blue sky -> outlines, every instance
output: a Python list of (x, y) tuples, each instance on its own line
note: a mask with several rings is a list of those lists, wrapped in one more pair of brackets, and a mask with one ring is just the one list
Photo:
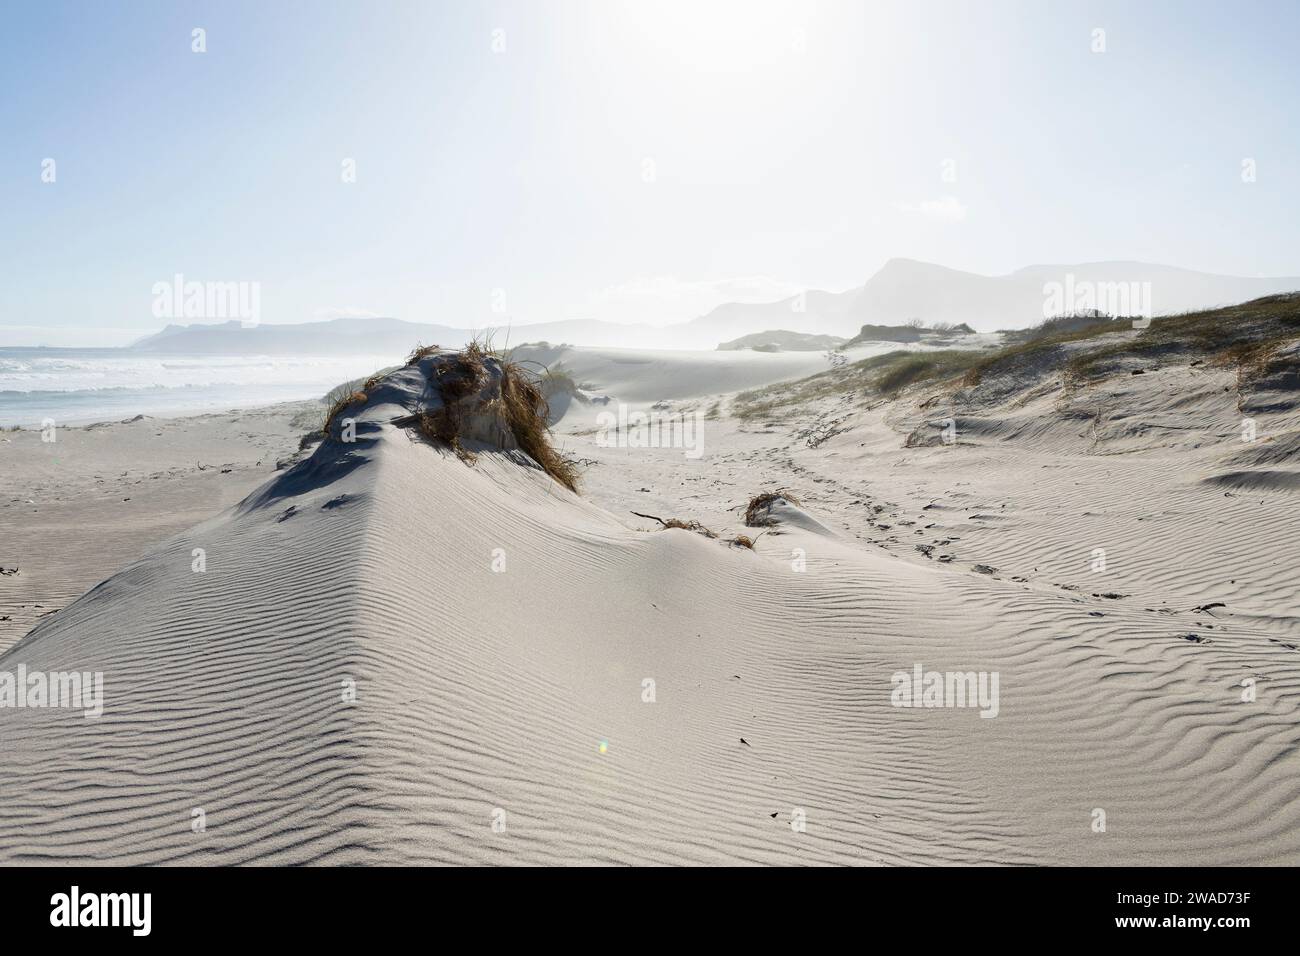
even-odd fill
[[(90, 3), (8, 3), (0, 32), (0, 344), (120, 344), (163, 324), (151, 311), (153, 285), (181, 272), (188, 280), (260, 282), (262, 322), (297, 322), (340, 315), (384, 315), (463, 326), (510, 320), (682, 321), (730, 299), (770, 300), (806, 287), (839, 290), (862, 283), (890, 257), (905, 256), (996, 275), (1033, 263), (1134, 259), (1240, 275), (1300, 275), (1300, 124), (1296, 123), (1300, 7), (1293, 3), (1019, 3), (659, 2)], [(191, 51), (193, 28), (206, 30), (206, 53)], [(343, 160), (356, 160), (356, 182), (342, 183)], [(1255, 160), (1256, 182), (1242, 182), (1242, 160)], [(55, 182), (41, 182), (44, 159), (55, 159)], [(1105, 30), (1105, 52), (1093, 53), (1094, 29)]]

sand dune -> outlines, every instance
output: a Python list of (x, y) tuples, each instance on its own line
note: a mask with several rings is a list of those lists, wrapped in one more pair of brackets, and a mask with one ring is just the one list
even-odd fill
[[(924, 396), (863, 410), (830, 399), (773, 428), (718, 421), (698, 462), (671, 448), (603, 448), (579, 417), (557, 437), (563, 447), (592, 461), (575, 496), (509, 444), (468, 443), (469, 463), (406, 423), (437, 406), (435, 356), (388, 378), (352, 407), (357, 441), (331, 440), (231, 509), (168, 540), (48, 620), (0, 658), (0, 669), (103, 671), (104, 716), (93, 720), (72, 709), (5, 710), (0, 765), (0, 861), (11, 863), (960, 863), (1227, 864), (1299, 862), (1297, 600), (1288, 578), (1298, 529), (1290, 492), (1269, 488), (1227, 498), (1206, 476), (1254, 468), (1234, 459), (1232, 396), (1208, 378), (1177, 433), (1157, 428), (1178, 391), (1153, 374), (1123, 380), (1121, 393), (1091, 396), (1115, 414), (1081, 420), (1061, 396), (967, 408), (957, 444), (906, 445), (937, 409)], [(895, 674), (928, 671), (997, 674), (1000, 694), (992, 720), (973, 707), (894, 707)], [(631, 400), (707, 395), (715, 367), (658, 357), (668, 390), (622, 388)], [(800, 501), (773, 509), (773, 527), (745, 529), (739, 516), (754, 493), (791, 487)], [(698, 520), (722, 536), (661, 529), (631, 511)], [(802, 416), (840, 419), (833, 438), (808, 448)], [(581, 375), (612, 381), (624, 366), (595, 357)], [(1108, 571), (1090, 571), (1093, 548), (1107, 549)], [(726, 543), (740, 531), (758, 537), (753, 551)], [(1257, 681), (1258, 700), (1242, 702), (1244, 678)]]

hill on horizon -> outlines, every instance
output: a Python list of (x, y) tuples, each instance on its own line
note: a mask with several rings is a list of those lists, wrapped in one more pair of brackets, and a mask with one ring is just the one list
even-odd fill
[(1168, 266), (1125, 261), (1031, 265), (1004, 276), (986, 276), (914, 260), (892, 258), (862, 286), (839, 292), (812, 290), (770, 303), (724, 303), (696, 319), (673, 325), (624, 324), (603, 319), (579, 319), (474, 329), (391, 318), (346, 318), (297, 324), (261, 324), (245, 328), (236, 320), (218, 324), (171, 325), (128, 346), (131, 351), (200, 354), (329, 354), (407, 352), (417, 343), (459, 347), (486, 331), (500, 343), (544, 340), (596, 347), (715, 350), (720, 344), (777, 330), (789, 335), (859, 338), (864, 325), (895, 326), (918, 322), (928, 325), (964, 323), (979, 332), (1027, 328), (1052, 315), (1098, 312), (1116, 315), (1165, 315), (1232, 305), (1269, 295), (1300, 290), (1300, 277), (1254, 278), (1216, 275)]
[(899, 326), (915, 319), (928, 325), (965, 323), (980, 332), (1029, 327), (1052, 315), (1098, 310), (1115, 314), (1171, 314), (1236, 304), (1272, 294), (1300, 290), (1300, 277), (1250, 278), (1217, 275), (1167, 266), (1127, 261), (1031, 265), (1004, 276), (986, 276), (910, 259), (892, 258), (862, 286), (839, 293), (811, 291), (775, 302), (756, 305), (729, 302), (688, 323), (694, 329), (706, 329), (721, 342), (761, 329), (777, 328), (800, 332), (855, 337), (864, 325)]

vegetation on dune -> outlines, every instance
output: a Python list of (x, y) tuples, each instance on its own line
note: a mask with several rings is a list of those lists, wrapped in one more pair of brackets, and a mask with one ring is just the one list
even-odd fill
[[(463, 445), (467, 415), (496, 415), (502, 429), (512, 437), (515, 445), (558, 482), (576, 493), (578, 483), (577, 464), (551, 446), (548, 399), (557, 394), (578, 395), (578, 387), (572, 376), (563, 368), (532, 370), (513, 360), (510, 353), (494, 348), (490, 335), (476, 339), (459, 352), (447, 352), (436, 345), (417, 345), (405, 361), (405, 367), (417, 366), (427, 358), (445, 355), (445, 360), (431, 366), (431, 383), (442, 400), (439, 408), (421, 413), (415, 423), (426, 437), (446, 445), (466, 463), (474, 462), (474, 454)], [(321, 427), (303, 436), (300, 451), (319, 438), (329, 435), (337, 417), (352, 404), (365, 402), (383, 377), (403, 366), (394, 366), (335, 387), (322, 400), (328, 409)], [(470, 404), (470, 399), (478, 395), (489, 380), (489, 359), (499, 369), (499, 391), (481, 403)]]
[(1210, 364), (1236, 368), (1240, 376), (1248, 376), (1269, 361), (1279, 349), (1300, 337), (1300, 292), (1259, 298), (1236, 306), (1156, 318), (1133, 338), (1075, 355), (1066, 365), (1066, 374), (1077, 385), (1106, 376), (1122, 358), (1133, 357), (1154, 360), (1173, 355), (1200, 356)]
[[(420, 430), (429, 438), (447, 444), (463, 461), (472, 462), (475, 456), (462, 445), (466, 413), (495, 414), (514, 440), (516, 446), (531, 458), (550, 476), (571, 491), (577, 492), (578, 477), (576, 465), (557, 451), (551, 443), (549, 424), (550, 409), (542, 384), (545, 377), (526, 368), (486, 342), (475, 340), (460, 352), (449, 354), (446, 360), (433, 365), (431, 383), (438, 391), (442, 401), (438, 409), (422, 413), (419, 419)], [(470, 405), (468, 400), (480, 393), (489, 378), (488, 361), (494, 363), (499, 371), (499, 393), (482, 405)]]
[(894, 396), (906, 386), (922, 381), (950, 377), (962, 373), (985, 354), (978, 350), (948, 350), (918, 351), (897, 350), (833, 368), (809, 377), (740, 393), (733, 404), (734, 413), (742, 420), (774, 419), (820, 399), (859, 392), (864, 400)]
[(417, 344), (408, 357), (405, 364), (407, 366), (413, 366), (417, 364), (426, 357), (439, 353), (441, 350), (438, 345), (427, 345)]
[(1027, 329), (1003, 332), (1003, 347), (981, 353), (968, 369), (962, 381), (964, 386), (976, 386), (985, 375), (994, 374), (1048, 358), (1052, 352), (1067, 344), (1084, 341), (1107, 334), (1132, 329), (1132, 319), (1120, 319), (1098, 313), (1082, 313), (1049, 318)]
[[(449, 446), (463, 461), (472, 462), (475, 458), (461, 443), (463, 404), (462, 400), (480, 390), (486, 370), (481, 349), (474, 342), (463, 351), (432, 367), (430, 382), (438, 391), (441, 401), (437, 409), (420, 413), (419, 428), (426, 437)], [(415, 364), (436, 352), (436, 348), (419, 347), (414, 351), (408, 364)]]
[(365, 391), (358, 390), (353, 392), (342, 394), (330, 403), (321, 430), (324, 435), (329, 435), (335, 419), (342, 411), (352, 404), (366, 401), (367, 395)]
[(839, 347), (847, 350), (857, 345), (879, 342), (898, 342), (902, 343), (919, 342), (928, 336), (935, 339), (960, 335), (974, 334), (974, 330), (965, 323), (937, 322), (928, 325), (919, 318), (914, 318), (898, 325), (864, 324), (856, 335)]
[(353, 379), (334, 387), (321, 398), (321, 402), (328, 408), (333, 408), (338, 402), (349, 399), (353, 394), (364, 391), (365, 379)]
[(751, 527), (766, 527), (772, 524), (768, 513), (772, 504), (779, 500), (783, 500), (797, 506), (801, 504), (800, 500), (788, 490), (778, 490), (773, 492), (764, 492), (752, 498), (746, 508), (744, 516), (744, 525)]
[[(896, 397), (914, 384), (929, 383), (975, 388), (991, 377), (1033, 369), (1042, 372), (1060, 371), (1067, 385), (1079, 387), (1131, 369), (1134, 359), (1156, 362), (1175, 356), (1198, 359), (1212, 366), (1236, 367), (1241, 382), (1276, 373), (1279, 351), (1300, 338), (1300, 292), (1262, 298), (1234, 306), (1153, 318), (1145, 328), (1134, 328), (1133, 319), (1090, 313), (1048, 319), (1030, 329), (1007, 333), (1003, 348), (893, 351), (852, 363), (845, 363), (809, 377), (738, 393), (731, 408), (738, 419), (775, 421), (801, 412), (805, 406), (823, 399), (858, 395), (864, 404)], [(1282, 358), (1289, 369), (1291, 357)]]
[(893, 396), (909, 385), (926, 380), (950, 377), (970, 367), (978, 358), (979, 353), (969, 350), (946, 350), (941, 352), (915, 353), (898, 358), (882, 367), (882, 372), (874, 383), (876, 391), (883, 395)]
[[(676, 518), (665, 519), (657, 516), (633, 511), (632, 515), (653, 520), (661, 524), (661, 530), (677, 529), (700, 534), (707, 538), (714, 540), (719, 539), (719, 535), (715, 532), (694, 520), (686, 521)], [(746, 535), (738, 535), (732, 538), (722, 539), (730, 546), (754, 550), (756, 538), (752, 538)]]
[(1078, 333), (1086, 333), (1085, 337), (1111, 331), (1123, 330), (1131, 327), (1132, 318), (1111, 316), (1095, 310), (1091, 310), (1046, 318), (1037, 324), (1025, 329), (1001, 331), (1004, 345), (1016, 345), (1031, 341)]
[(329, 430), (338, 414), (349, 405), (357, 401), (364, 401), (377, 382), (385, 375), (398, 367), (392, 366), (375, 372), (371, 376), (351, 380), (334, 387), (320, 400), (326, 405), (326, 413), (319, 428), (305, 435), (299, 448), (304, 447), (313, 439), (329, 434)]
[(710, 539), (714, 539), (718, 537), (716, 533), (694, 520), (686, 521), (675, 518), (670, 518), (662, 522), (663, 529), (679, 529), (702, 534)]
[[(1090, 316), (1057, 318), (1038, 325), (1022, 340), (989, 355), (973, 366), (962, 384), (975, 387), (985, 375), (1011, 370), (1023, 364), (1047, 360), (1049, 365), (1058, 362), (1068, 384), (1082, 386), (1116, 372), (1122, 360), (1134, 358), (1155, 361), (1178, 355), (1198, 356), (1211, 364), (1234, 366), (1243, 371), (1267, 361), (1278, 348), (1300, 336), (1300, 295), (1292, 293), (1262, 298), (1238, 305), (1153, 318), (1145, 328), (1134, 329), (1132, 319)], [(1105, 336), (1111, 339), (1092, 348), (1087, 342)]]

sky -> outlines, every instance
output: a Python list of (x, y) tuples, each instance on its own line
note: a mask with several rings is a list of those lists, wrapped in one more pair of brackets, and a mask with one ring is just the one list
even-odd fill
[(1300, 4), (1289, 2), (780, 2), (776, 0), (435, 2), (101, 3), (7, 2), (0, 23), (0, 345), (119, 345), (161, 328), (156, 284), (174, 280), (257, 284), (261, 322), (292, 323), (342, 316), (384, 316), (463, 327), (587, 318), (660, 324), (688, 320), (725, 301), (773, 301), (809, 287), (839, 291), (862, 284), (891, 257), (914, 258), (990, 275), (1034, 264), (1130, 259), (1235, 275), (1300, 275), (1300, 126), (1293, 113), (1300, 89)]

